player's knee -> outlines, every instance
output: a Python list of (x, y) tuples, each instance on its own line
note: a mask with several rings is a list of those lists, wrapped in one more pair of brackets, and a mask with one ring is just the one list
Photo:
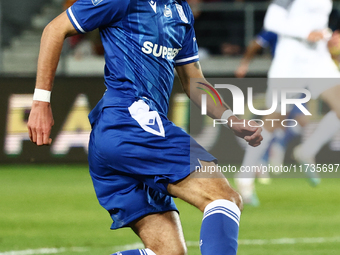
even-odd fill
[[(187, 249), (185, 245), (177, 247), (176, 246), (173, 253), (170, 254), (183, 255), (186, 255), (187, 253)], [(163, 253), (165, 254), (169, 254), (170, 253)]]
[(231, 190), (227, 196), (226, 200), (228, 200), (236, 204), (241, 211), (243, 210), (243, 205), (242, 198), (240, 194), (234, 190)]
[(243, 208), (243, 201), (241, 196), (238, 192), (234, 191), (234, 193), (232, 197), (232, 200), (231, 201), (235, 203), (242, 212)]
[(204, 207), (200, 210), (203, 212), (206, 206), (212, 202), (216, 200), (223, 199), (230, 201), (236, 204), (241, 211), (243, 210), (243, 202), (242, 198), (240, 194), (234, 190), (230, 188), (229, 190), (228, 188), (228, 192), (224, 192), (221, 194), (214, 196), (209, 199), (208, 200)]

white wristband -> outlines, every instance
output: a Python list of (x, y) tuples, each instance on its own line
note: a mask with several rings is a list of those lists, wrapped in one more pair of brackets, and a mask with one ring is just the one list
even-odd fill
[[(229, 117), (234, 116), (233, 112), (229, 109), (225, 111), (224, 112), (221, 117), (221, 119), (226, 120), (230, 119), (229, 118)], [(229, 128), (228, 124), (227, 123), (222, 125), (226, 126), (225, 127)]]
[(40, 89), (35, 89), (33, 97), (33, 100), (45, 102), (50, 102), (51, 91)]

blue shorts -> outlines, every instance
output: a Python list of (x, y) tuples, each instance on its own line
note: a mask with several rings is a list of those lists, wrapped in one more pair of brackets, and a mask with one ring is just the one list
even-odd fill
[(217, 160), (198, 144), (183, 130), (176, 126), (163, 115), (154, 110), (148, 100), (144, 99), (135, 101), (130, 107), (106, 107), (97, 112), (95, 118), (90, 114), (92, 129), (89, 146), (89, 160), (90, 172), (99, 202), (110, 214), (113, 221), (111, 229), (115, 229), (128, 226), (133, 221), (147, 214), (177, 210), (171, 195), (167, 192), (167, 185), (185, 178), (199, 166), (199, 160), (208, 161), (215, 161)]

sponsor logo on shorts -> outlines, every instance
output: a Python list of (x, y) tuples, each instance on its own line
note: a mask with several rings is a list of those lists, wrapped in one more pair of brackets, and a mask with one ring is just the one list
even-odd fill
[(142, 100), (140, 100), (135, 102), (128, 108), (130, 113), (131, 117), (137, 121), (141, 128), (145, 131), (155, 135), (165, 137), (165, 132), (162, 121), (158, 112), (156, 111), (150, 111), (150, 107)]

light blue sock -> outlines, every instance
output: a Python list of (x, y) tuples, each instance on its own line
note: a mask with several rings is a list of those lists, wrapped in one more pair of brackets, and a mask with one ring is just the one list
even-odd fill
[(141, 249), (137, 249), (135, 250), (131, 250), (118, 252), (111, 255), (156, 255), (152, 250), (148, 249), (144, 249), (140, 250)]
[(238, 233), (239, 227), (240, 211), (236, 204), (228, 200), (220, 199), (221, 200), (216, 200), (206, 206), (204, 213), (201, 229), (200, 240), (200, 247), (202, 255), (236, 255), (237, 251), (238, 243)]

